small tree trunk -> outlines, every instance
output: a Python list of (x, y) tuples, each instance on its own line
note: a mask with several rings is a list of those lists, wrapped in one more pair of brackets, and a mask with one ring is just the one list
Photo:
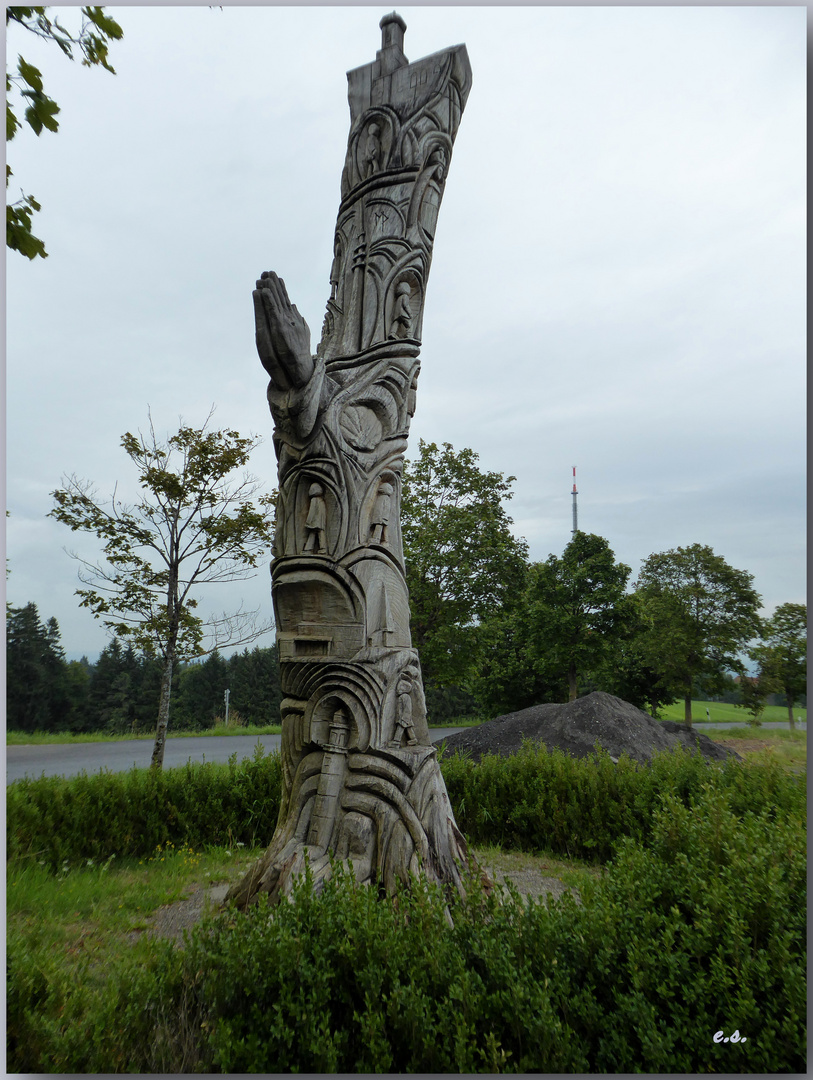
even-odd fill
[(691, 690), (684, 697), (684, 724), (690, 728), (692, 727), (692, 703)]
[(795, 731), (795, 723), (793, 711), (793, 698), (788, 694), (786, 700), (787, 700), (788, 716), (790, 728), (791, 731)]
[(150, 768), (162, 769), (169, 716), (169, 711), (173, 668), (174, 662), (174, 651), (170, 649), (168, 653), (162, 678), (158, 718), (154, 747), (151, 760)]
[(575, 701), (578, 695), (577, 680), (577, 674), (575, 664), (571, 662), (568, 669), (569, 699), (570, 702)]

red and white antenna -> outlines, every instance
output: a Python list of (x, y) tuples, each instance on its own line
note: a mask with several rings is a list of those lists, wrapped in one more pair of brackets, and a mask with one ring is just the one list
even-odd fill
[(576, 467), (572, 466), (573, 476), (572, 501), (573, 526), (572, 531), (573, 536), (578, 530), (577, 492), (576, 481)]

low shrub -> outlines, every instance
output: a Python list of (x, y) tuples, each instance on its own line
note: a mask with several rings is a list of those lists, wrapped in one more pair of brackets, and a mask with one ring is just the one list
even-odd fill
[[(764, 810), (777, 820), (805, 810), (805, 776), (787, 774), (777, 762), (751, 769), (732, 759), (723, 766), (708, 766), (701, 757), (678, 750), (656, 756), (650, 766), (639, 766), (623, 756), (616, 765), (604, 752), (579, 760), (530, 742), (510, 758), (487, 754), (479, 764), (460, 756), (443, 758), (440, 764), (459, 827), (472, 843), (544, 851), (603, 864), (611, 857), (621, 836), (646, 842), (651, 832), (654, 811), (662, 793), (671, 793), (684, 805), (707, 784), (729, 793), (733, 813)], [(34, 856), (54, 868), (90, 858), (103, 861), (112, 854), (144, 856), (170, 840), (175, 844), (268, 843), (273, 834), (280, 805), (281, 769), (278, 753), (265, 756), (258, 745), (253, 759), (230, 759), (228, 765), (196, 764), (156, 772), (148, 770), (17, 781), (7, 788), (7, 857)]]
[[(655, 806), (648, 844), (626, 838), (604, 876), (584, 891), (581, 906), (568, 896), (551, 905), (485, 896), (472, 879), (466, 901), (450, 900), (423, 880), (383, 902), (374, 890), (356, 886), (341, 866), (319, 896), (308, 878), (296, 887), (291, 901), (271, 910), (261, 903), (246, 914), (230, 911), (197, 925), (181, 951), (155, 941), (148, 957), (126, 963), (94, 997), (53, 980), (14, 942), (10, 943), (9, 1067), (31, 1071), (96, 1071), (278, 1073), (717, 1072), (805, 1072), (805, 824), (791, 813), (778, 823), (768, 810), (736, 814), (733, 793), (707, 784), (685, 801), (666, 793)], [(745, 1036), (737, 1043), (714, 1042), (715, 1032)]]
[(35, 857), (54, 869), (68, 863), (126, 855), (141, 856), (152, 854), (159, 844), (191, 845), (268, 842), (275, 828), (281, 797), (281, 767), (278, 753), (266, 756), (258, 745), (253, 758), (238, 762), (234, 754), (227, 764), (195, 763), (160, 771), (137, 769), (124, 773), (85, 774), (69, 779), (54, 777), (17, 781), (7, 787), (7, 858)]
[(788, 774), (776, 761), (754, 769), (732, 758), (723, 765), (709, 765), (700, 755), (687, 753), (680, 748), (655, 755), (650, 765), (640, 765), (623, 756), (615, 764), (603, 750), (585, 759), (575, 759), (558, 750), (548, 751), (543, 744), (525, 743), (518, 753), (509, 757), (485, 755), (478, 764), (462, 755), (441, 758), (442, 771), (458, 824), (470, 842), (532, 851), (541, 850), (603, 864), (611, 857), (620, 838), (627, 837), (646, 842), (651, 833), (654, 812), (663, 793), (670, 793), (684, 806), (707, 785), (730, 794), (733, 813), (764, 810), (778, 820), (790, 813), (805, 814), (806, 777)]
[[(734, 813), (731, 793), (708, 785), (686, 802), (665, 793), (655, 810), (647, 844), (623, 839), (605, 875), (580, 908), (562, 906), (554, 932), (544, 920), (530, 933), (557, 950), (554, 983), (566, 1016), (579, 1030), (592, 1072), (805, 1072), (806, 1040), (806, 831), (804, 818), (789, 815), (778, 823), (770, 811)], [(743, 1042), (714, 1042), (718, 1030), (727, 1038), (738, 1030)]]

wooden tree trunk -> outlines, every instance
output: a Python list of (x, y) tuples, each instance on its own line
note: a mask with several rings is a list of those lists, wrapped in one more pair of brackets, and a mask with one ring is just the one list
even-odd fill
[(576, 700), (578, 696), (578, 690), (577, 673), (575, 664), (571, 662), (568, 668), (569, 701), (571, 702)]
[(168, 650), (162, 677), (158, 717), (154, 746), (151, 759), (151, 768), (162, 769), (168, 727), (174, 658), (174, 651)]
[(382, 884), (389, 891), (420, 868), (436, 880), (459, 890), (467, 860), (466, 845), (456, 825), (429, 732), (418, 652), (412, 646), (400, 524), (403, 458), (415, 402), (424, 300), (438, 213), (452, 148), (472, 78), (464, 45), (409, 64), (402, 50), (405, 23), (394, 13), (381, 19), (383, 39), (376, 61), (348, 73), (351, 120), (330, 278), (331, 292), (317, 354), (311, 358), (306, 327), (276, 275), (264, 274), (254, 295), (259, 352), (272, 379), (267, 393), (274, 421), (279, 480), (272, 586), (281, 669), (283, 793), (277, 829), (265, 856), (226, 898), (246, 906), (263, 891), (275, 898), (286, 894), (308, 860), (317, 883), (328, 878), (331, 858), (349, 860), (359, 881)]
[(691, 728), (692, 726), (692, 704), (691, 689), (684, 696), (684, 721), (685, 725)]

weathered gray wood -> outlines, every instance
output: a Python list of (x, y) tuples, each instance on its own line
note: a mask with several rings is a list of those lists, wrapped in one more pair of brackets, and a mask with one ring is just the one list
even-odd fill
[(279, 478), (272, 585), (283, 687), (281, 749), (284, 787), (277, 830), (264, 857), (226, 898), (247, 905), (261, 892), (285, 896), (307, 859), (317, 882), (329, 876), (331, 856), (350, 861), (360, 882), (381, 883), (390, 891), (420, 867), (433, 879), (460, 889), (467, 857), (429, 736), (419, 656), (412, 646), (400, 523), (401, 469), (415, 403), (424, 302), (438, 213), (453, 145), (472, 79), (465, 46), (456, 46), (410, 64), (403, 52), (405, 22), (395, 12), (381, 19), (382, 45), (374, 62), (347, 73), (351, 121), (330, 275), (330, 290), (320, 344), (312, 356), (308, 326), (290, 302), (282, 279), (264, 272), (254, 293), (258, 353), (271, 378), (268, 389)]

